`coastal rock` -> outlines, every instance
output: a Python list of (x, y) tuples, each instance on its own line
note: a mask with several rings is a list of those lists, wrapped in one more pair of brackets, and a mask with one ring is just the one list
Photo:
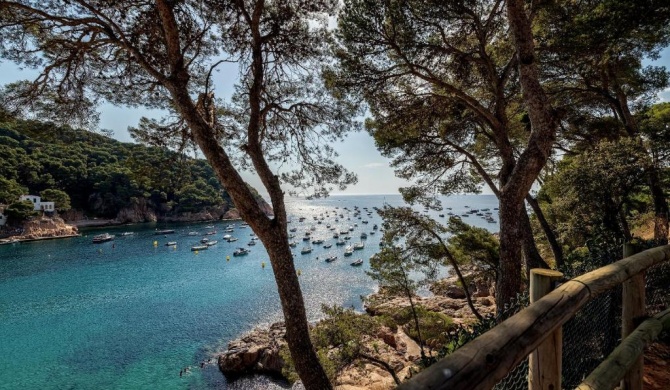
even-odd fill
[(23, 222), (23, 231), (21, 235), (14, 238), (22, 240), (26, 240), (61, 237), (65, 237), (78, 235), (78, 231), (76, 227), (65, 223), (60, 217), (42, 217)]
[(226, 219), (240, 219), (241, 217), (239, 211), (235, 208), (229, 210), (224, 214), (223, 218)]
[(280, 349), (286, 344), (285, 337), (286, 330), (283, 323), (276, 323), (271, 325), (269, 329), (256, 329), (243, 337), (229, 343), (227, 351), (220, 355), (218, 359), (218, 365), (221, 372), (226, 376), (235, 377), (250, 373), (260, 373), (274, 375), (281, 375), (281, 371), (284, 365), (284, 362), (280, 355)]

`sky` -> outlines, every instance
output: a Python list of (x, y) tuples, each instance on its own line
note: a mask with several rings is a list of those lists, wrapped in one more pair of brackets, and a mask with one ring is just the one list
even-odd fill
[[(382, 156), (375, 147), (373, 138), (366, 132), (350, 132), (343, 141), (333, 145), (339, 156), (337, 162), (358, 175), (358, 183), (349, 187), (344, 191), (332, 191), (333, 195), (342, 194), (358, 195), (367, 194), (391, 194), (398, 193), (398, 188), (410, 184), (396, 177), (391, 167), (389, 167), (390, 160)], [(118, 107), (107, 104), (103, 104), (100, 108), (100, 119), (99, 128), (111, 130), (115, 139), (124, 142), (133, 142), (128, 132), (128, 127), (136, 126), (142, 116), (159, 119), (162, 112), (138, 108)], [(224, 98), (232, 94), (234, 81), (238, 79), (238, 73), (237, 66), (233, 64), (223, 64), (217, 74), (213, 75), (216, 96)], [(3, 61), (0, 65), (0, 85), (21, 80), (34, 78), (37, 73), (33, 70), (23, 70), (11, 62)], [(666, 48), (661, 54), (661, 58), (653, 62), (645, 61), (645, 63), (670, 68), (670, 48)], [(260, 181), (256, 176), (244, 171), (241, 175), (262, 194), (266, 194)], [(670, 101), (670, 87), (659, 94), (659, 101)], [(483, 188), (483, 193), (490, 194), (489, 188)]]

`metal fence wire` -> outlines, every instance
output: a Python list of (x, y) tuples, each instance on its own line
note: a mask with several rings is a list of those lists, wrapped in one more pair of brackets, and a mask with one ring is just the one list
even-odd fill
[[(574, 388), (600, 364), (614, 349), (621, 342), (621, 286), (617, 287), (592, 299), (567, 322), (563, 325), (563, 339), (562, 384), (563, 388)], [(663, 262), (646, 271), (646, 283), (647, 315), (654, 315), (670, 306), (670, 262)], [(502, 310), (498, 317), (491, 317), (471, 328), (461, 328), (449, 335), (454, 342), (451, 346), (456, 349), (495, 326), (499, 322), (517, 313), (529, 305), (528, 294), (520, 295)], [(621, 248), (596, 253), (591, 260), (578, 266), (561, 269), (568, 280), (621, 259)], [(526, 358), (495, 386), (495, 390), (528, 390), (528, 359)], [(639, 249), (643, 250), (659, 245), (654, 241), (639, 243)]]

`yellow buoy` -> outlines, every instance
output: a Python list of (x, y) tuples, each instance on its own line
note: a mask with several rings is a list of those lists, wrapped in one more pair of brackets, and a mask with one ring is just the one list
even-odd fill
[(301, 271), (299, 268), (297, 271), (297, 275), (300, 276), (301, 276)]
[(230, 256), (226, 256), (226, 260), (229, 261), (230, 261)]
[(156, 246), (154, 247), (158, 246), (158, 242), (156, 241), (155, 241), (153, 242), (153, 246)]
[(196, 251), (193, 252), (195, 253), (196, 255), (200, 252), (196, 250)]
[(266, 263), (265, 262), (261, 262), (263, 263), (261, 264), (263, 269), (265, 268)]

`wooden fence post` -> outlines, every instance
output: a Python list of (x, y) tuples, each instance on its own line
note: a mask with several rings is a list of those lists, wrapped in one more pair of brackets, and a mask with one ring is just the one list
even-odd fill
[[(529, 356), (529, 390), (561, 390), (562, 354), (562, 327), (559, 327), (540, 344)], [(554, 282), (562, 278), (563, 274), (557, 271), (545, 269), (532, 269), (530, 275), (530, 300), (531, 304), (550, 292), (554, 289)]]
[[(632, 333), (639, 324), (641, 318), (644, 317), (646, 311), (645, 296), (645, 273), (642, 272), (625, 281), (622, 285), (622, 340)], [(625, 375), (621, 382), (621, 390), (641, 390), (643, 386), (643, 354), (641, 354)], [(630, 257), (638, 252), (636, 247), (630, 243), (626, 243), (623, 247), (623, 258)]]

